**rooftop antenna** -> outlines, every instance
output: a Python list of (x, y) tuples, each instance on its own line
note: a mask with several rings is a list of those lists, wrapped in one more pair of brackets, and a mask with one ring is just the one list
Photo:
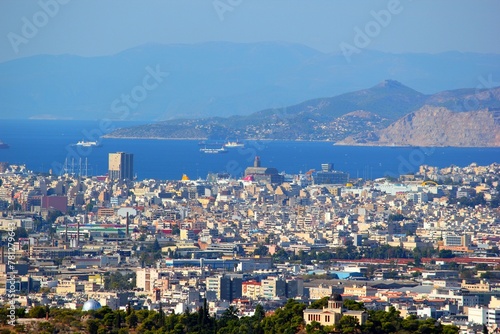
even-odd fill
[(80, 246), (79, 245), (80, 233), (80, 222), (78, 218), (78, 220), (75, 218), (77, 225), (77, 232), (76, 247)]
[(129, 235), (129, 212), (127, 212), (126, 217), (126, 236), (128, 239)]

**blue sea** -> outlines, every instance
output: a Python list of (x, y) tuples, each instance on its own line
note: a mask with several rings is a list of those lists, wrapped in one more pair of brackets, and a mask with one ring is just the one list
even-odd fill
[(102, 139), (100, 148), (79, 148), (72, 145), (81, 140), (96, 140), (111, 128), (134, 125), (138, 123), (117, 123), (104, 124), (97, 121), (7, 120), (0, 120), (0, 140), (11, 146), (7, 149), (0, 149), (0, 161), (6, 161), (12, 164), (25, 164), (30, 171), (47, 172), (52, 169), (53, 173), (61, 173), (66, 167), (69, 172), (85, 175), (103, 175), (107, 173), (108, 153), (122, 151), (134, 154), (134, 172), (139, 179), (155, 179), (176, 180), (187, 174), (191, 179), (204, 178), (211, 172), (225, 172), (237, 177), (242, 175), (246, 167), (251, 166), (256, 155), (260, 157), (262, 166), (273, 167), (290, 174), (294, 174), (312, 169), (319, 170), (322, 163), (332, 162), (336, 170), (347, 172), (353, 177), (372, 179), (387, 175), (394, 176), (417, 171), (421, 164), (442, 167), (453, 165), (463, 167), (474, 162), (480, 165), (486, 165), (500, 161), (500, 148), (439, 148), (397, 147), (367, 147), (335, 146), (331, 143), (325, 142), (269, 141), (243, 141), (246, 147), (232, 150), (225, 154), (204, 154), (199, 151), (200, 147), (198, 140)]

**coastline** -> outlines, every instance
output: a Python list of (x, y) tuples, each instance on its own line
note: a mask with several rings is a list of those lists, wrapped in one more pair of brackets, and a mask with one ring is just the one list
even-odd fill
[[(357, 147), (373, 147), (416, 148), (424, 147), (431, 148), (500, 148), (500, 146), (488, 145), (490, 146), (464, 146), (442, 145), (411, 145), (395, 144), (357, 143), (350, 143), (334, 142), (330, 140), (316, 140), (294, 139), (280, 139), (258, 138), (245, 138), (240, 141), (260, 141), (277, 142), (281, 141), (296, 142), (307, 142), (330, 143), (334, 146)], [(106, 139), (151, 140), (181, 141), (197, 141), (210, 140), (212, 139), (202, 137), (198, 138), (180, 138), (158, 137), (147, 137), (125, 136), (110, 136), (106, 135), (101, 137), (102, 138)], [(216, 139), (220, 141), (224, 139)]]

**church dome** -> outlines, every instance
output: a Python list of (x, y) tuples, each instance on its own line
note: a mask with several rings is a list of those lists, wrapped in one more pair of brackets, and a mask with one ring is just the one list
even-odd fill
[(336, 293), (332, 294), (332, 295), (330, 300), (337, 301), (343, 301), (343, 299), (341, 295)]
[(97, 301), (93, 299), (90, 299), (84, 303), (82, 310), (83, 311), (97, 310), (101, 308), (101, 304)]

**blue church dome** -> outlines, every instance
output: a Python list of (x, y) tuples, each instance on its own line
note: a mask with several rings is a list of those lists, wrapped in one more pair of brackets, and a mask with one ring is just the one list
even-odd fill
[(97, 310), (101, 308), (101, 304), (97, 301), (93, 299), (90, 299), (84, 303), (82, 310), (83, 311)]

